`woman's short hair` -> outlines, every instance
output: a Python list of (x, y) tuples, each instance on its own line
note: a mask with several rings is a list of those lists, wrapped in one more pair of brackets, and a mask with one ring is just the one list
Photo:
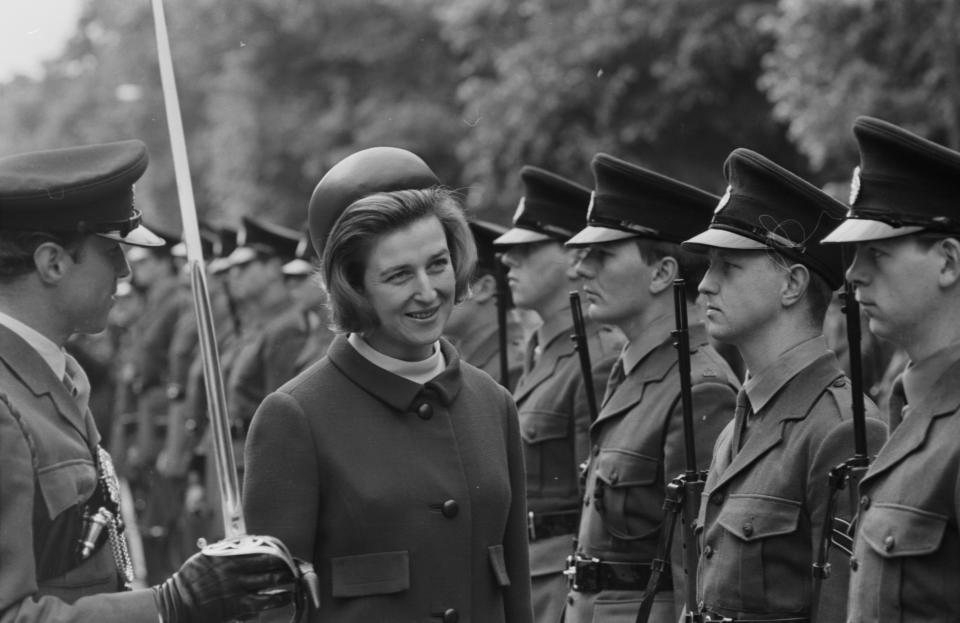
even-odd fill
[(404, 229), (423, 219), (434, 217), (438, 219), (445, 234), (455, 275), (455, 295), (457, 303), (466, 296), (477, 259), (476, 247), (459, 199), (453, 191), (439, 186), (421, 190), (404, 190), (370, 195), (354, 202), (341, 215), (329, 233), (321, 260), (321, 270), (323, 285), (327, 293), (332, 327), (335, 331), (362, 333), (378, 327), (378, 319), (364, 292), (363, 279), (371, 249), (382, 236)]

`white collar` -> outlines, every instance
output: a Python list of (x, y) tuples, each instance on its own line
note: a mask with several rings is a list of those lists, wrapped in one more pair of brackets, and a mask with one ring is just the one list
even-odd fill
[(375, 365), (397, 375), (419, 384), (424, 384), (432, 379), (445, 369), (446, 364), (438, 342), (432, 346), (433, 352), (429, 357), (421, 361), (405, 361), (388, 356), (373, 348), (358, 333), (351, 333), (348, 337), (348, 341), (359, 354)]

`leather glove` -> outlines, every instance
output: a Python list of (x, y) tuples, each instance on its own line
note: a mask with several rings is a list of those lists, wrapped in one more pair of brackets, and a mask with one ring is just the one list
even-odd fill
[(174, 575), (160, 585), (153, 587), (154, 596), (163, 623), (211, 623), (248, 617), (265, 610), (290, 604), (294, 595), (290, 587), (295, 581), (293, 574), (287, 565), (277, 556), (259, 553), (234, 556), (209, 556), (201, 552), (188, 559)]

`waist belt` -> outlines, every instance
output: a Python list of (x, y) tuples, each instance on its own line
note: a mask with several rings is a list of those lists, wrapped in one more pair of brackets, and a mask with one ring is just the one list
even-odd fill
[(708, 612), (702, 613), (704, 623), (810, 623), (809, 617), (795, 617), (787, 615), (779, 616), (775, 615), (763, 615), (765, 618), (757, 618), (761, 615), (750, 615), (743, 617), (728, 617)]
[(576, 533), (579, 526), (580, 514), (578, 510), (545, 513), (537, 513), (529, 511), (527, 521), (528, 537), (530, 542), (545, 538)]
[[(576, 554), (568, 558), (565, 574), (573, 590), (590, 593), (606, 590), (629, 590), (644, 591), (649, 580), (651, 571), (651, 563), (609, 562)], [(673, 583), (668, 564), (666, 572), (661, 576), (656, 591), (673, 591)]]

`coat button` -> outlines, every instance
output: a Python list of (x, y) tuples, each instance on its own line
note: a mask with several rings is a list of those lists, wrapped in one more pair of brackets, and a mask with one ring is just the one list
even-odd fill
[(857, 571), (859, 567), (859, 563), (856, 557), (851, 557), (849, 562), (850, 568), (853, 571)]
[(742, 529), (745, 536), (749, 537), (753, 534), (754, 530), (752, 523), (748, 522), (743, 524)]
[(703, 553), (704, 557), (708, 559), (712, 558), (714, 552), (713, 548), (709, 545), (708, 545), (704, 547)]
[(433, 414), (433, 408), (431, 404), (427, 403), (423, 403), (417, 407), (417, 416), (424, 420), (428, 420), (432, 418)]
[(894, 535), (888, 535), (884, 540), (883, 544), (884, 550), (888, 552), (894, 549), (895, 543)]
[(863, 510), (867, 510), (870, 506), (870, 500), (869, 496), (865, 495), (863, 495), (860, 499), (860, 504)]
[(459, 614), (456, 609), (451, 608), (444, 611), (442, 617), (443, 623), (458, 623), (459, 619)]
[(458, 514), (459, 508), (458, 504), (455, 500), (451, 499), (444, 502), (441, 509), (443, 515), (448, 518), (453, 518)]

